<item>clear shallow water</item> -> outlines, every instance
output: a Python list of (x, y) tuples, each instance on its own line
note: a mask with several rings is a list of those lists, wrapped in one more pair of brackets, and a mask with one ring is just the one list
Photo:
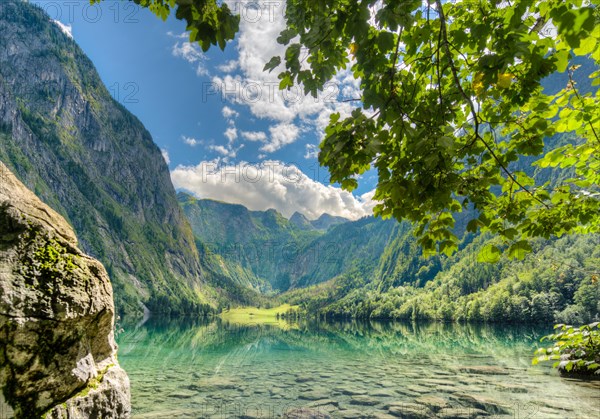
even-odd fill
[(586, 382), (561, 378), (550, 367), (531, 366), (532, 349), (548, 329), (462, 325), (387, 323), (327, 323), (294, 325), (284, 328), (274, 325), (233, 325), (218, 321), (203, 321), (151, 319), (142, 325), (126, 327), (118, 337), (120, 362), (130, 376), (134, 418), (271, 418), (278, 417), (301, 418), (390, 418), (394, 417), (423, 418), (504, 417), (509, 418), (600, 418), (600, 382)]

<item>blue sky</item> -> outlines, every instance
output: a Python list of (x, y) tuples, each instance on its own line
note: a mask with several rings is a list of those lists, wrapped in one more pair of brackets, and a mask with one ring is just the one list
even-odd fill
[(235, 41), (227, 46), (224, 52), (214, 46), (205, 55), (197, 45), (188, 43), (184, 23), (173, 18), (163, 22), (148, 11), (126, 1), (107, 1), (91, 7), (86, 1), (36, 1), (53, 20), (60, 22), (92, 60), (111, 94), (142, 121), (166, 156), (175, 187), (192, 191), (198, 196), (243, 204), (258, 211), (273, 207), (289, 217), (296, 209), (314, 219), (324, 212), (355, 218), (369, 214), (372, 207), (371, 197), (376, 175), (370, 172), (359, 180), (359, 189), (352, 195), (328, 184), (328, 170), (317, 165), (316, 150), (331, 112), (340, 112), (346, 116), (351, 110), (351, 104), (338, 99), (358, 96), (358, 84), (349, 71), (343, 72), (329, 85), (320, 98), (305, 97), (299, 89), (282, 93), (277, 88), (277, 70), (270, 74), (261, 72), (265, 62), (283, 50), (274, 40), (283, 26), (283, 9), (274, 2), (266, 2), (257, 8), (255, 3), (230, 3), (241, 15), (241, 30)]

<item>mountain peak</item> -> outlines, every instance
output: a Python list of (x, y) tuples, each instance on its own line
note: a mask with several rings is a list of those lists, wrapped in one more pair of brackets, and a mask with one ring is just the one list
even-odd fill
[(325, 230), (329, 229), (329, 227), (340, 224), (351, 221), (341, 216), (335, 216), (328, 213), (324, 213), (320, 215), (317, 219), (313, 220), (309, 220), (305, 215), (301, 213), (296, 211), (289, 219), (291, 223), (302, 229), (309, 230)]
[(301, 213), (296, 211), (289, 219), (290, 222), (299, 228), (307, 230), (314, 230), (315, 228), (307, 218), (307, 217), (302, 214)]
[(324, 213), (317, 219), (310, 222), (317, 229), (322, 230), (326, 230), (335, 225), (341, 224), (351, 221), (341, 216), (335, 216), (328, 213)]

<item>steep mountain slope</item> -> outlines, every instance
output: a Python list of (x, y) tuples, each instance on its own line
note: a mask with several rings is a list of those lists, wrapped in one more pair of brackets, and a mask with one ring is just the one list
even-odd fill
[(371, 216), (353, 222), (349, 222), (333, 227), (320, 237), (312, 242), (296, 256), (289, 278), (287, 289), (301, 288), (323, 282), (349, 271), (359, 270), (372, 281), (377, 281), (376, 274), (383, 262), (382, 258), (387, 255), (386, 250), (411, 238), (406, 227), (393, 220), (382, 220)]
[(290, 217), (289, 221), (293, 224), (297, 226), (298, 228), (306, 230), (311, 230), (315, 229), (315, 228), (307, 218), (302, 214), (298, 212), (296, 212)]
[(140, 301), (154, 311), (200, 311), (208, 309), (207, 289), (191, 229), (178, 205), (167, 167), (158, 148), (140, 121), (113, 99), (101, 81), (93, 65), (73, 40), (68, 37), (38, 8), (25, 2), (8, 0), (0, 2), (0, 159), (32, 190), (44, 201), (66, 218), (76, 231), (84, 251), (99, 259), (107, 268), (113, 282), (117, 307), (122, 311), (141, 310)]
[(297, 252), (322, 233), (315, 230), (308, 231), (297, 227), (275, 210), (259, 211), (250, 211), (245, 206), (204, 199), (198, 200), (188, 194), (180, 192), (178, 198), (183, 211), (188, 218), (197, 241), (202, 248), (214, 258), (218, 258), (222, 273), (234, 283), (267, 293), (273, 290), (287, 289), (282, 287), (282, 278), (287, 278), (291, 260)]
[(232, 283), (265, 293), (285, 291), (321, 283), (348, 272), (359, 271), (372, 282), (384, 287), (405, 282), (422, 284), (433, 278), (439, 269), (439, 258), (423, 259), (408, 224), (368, 217), (352, 222), (340, 217), (327, 216), (311, 222), (298, 213), (288, 221), (276, 211), (251, 211), (243, 206), (204, 199), (197, 199), (188, 194), (180, 192), (177, 197), (190, 222), (199, 247), (205, 249), (209, 256), (204, 259), (213, 261), (212, 273), (224, 275)]

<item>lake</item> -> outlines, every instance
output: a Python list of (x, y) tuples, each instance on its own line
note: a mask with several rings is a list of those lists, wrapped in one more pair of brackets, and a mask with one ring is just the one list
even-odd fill
[(280, 321), (273, 324), (231, 324), (221, 320), (203, 320), (151, 318), (143, 324), (126, 326), (118, 333), (119, 361), (130, 377), (134, 418), (362, 418), (428, 418), (432, 417), (459, 418), (489, 417), (523, 418), (598, 418), (600, 414), (600, 383), (561, 378), (550, 366), (531, 366), (531, 355), (541, 336), (551, 331), (551, 327), (542, 327), (356, 322), (287, 323)]

